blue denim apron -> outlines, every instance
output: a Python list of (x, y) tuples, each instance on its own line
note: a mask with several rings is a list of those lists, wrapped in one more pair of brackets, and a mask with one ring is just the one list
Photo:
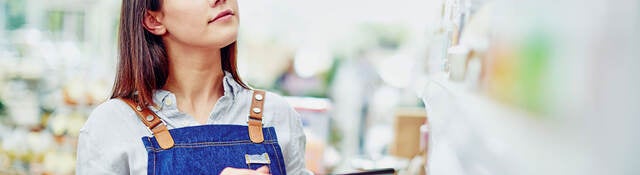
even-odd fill
[(259, 144), (254, 143), (249, 139), (247, 126), (233, 125), (205, 125), (201, 126), (187, 127), (168, 130), (174, 139), (175, 145), (171, 148), (166, 150), (161, 148), (154, 137), (143, 137), (142, 139), (148, 153), (148, 174), (152, 175), (159, 174), (219, 174), (224, 168), (228, 167), (248, 169), (256, 169), (265, 165), (269, 167), (270, 173), (275, 175), (286, 174), (284, 162), (280, 147), (278, 144), (275, 131), (273, 127), (263, 128), (264, 137), (264, 141)]
[(262, 128), (262, 108), (264, 100), (264, 91), (255, 90), (249, 118), (248, 126), (238, 125), (205, 125), (179, 128), (167, 130), (165, 124), (161, 122), (160, 118), (148, 109), (142, 109), (129, 101), (128, 104), (135, 109), (141, 119), (154, 135), (153, 137), (146, 136), (141, 138), (148, 153), (148, 174), (153, 175), (160, 174), (164, 175), (169, 174), (220, 174), (222, 170), (228, 167), (246, 169), (257, 169), (263, 166), (268, 166), (271, 174), (276, 175), (286, 175), (286, 168), (281, 149), (278, 143), (276, 133), (273, 127)]

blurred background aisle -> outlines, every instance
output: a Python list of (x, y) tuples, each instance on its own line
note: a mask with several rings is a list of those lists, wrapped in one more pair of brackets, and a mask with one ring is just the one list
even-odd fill
[[(241, 20), (239, 42), (239, 73), (251, 86), (283, 94), (302, 116), (307, 136), (307, 167), (317, 174), (331, 174), (393, 167), (399, 174), (467, 175), (589, 174), (640, 174), (640, 129), (634, 125), (640, 122), (640, 68), (640, 3), (636, 0), (416, 0), (334, 0), (316, 1), (270, 0), (255, 1), (239, 0)], [(77, 135), (92, 109), (109, 96), (115, 73), (117, 32), (120, 1), (113, 0), (0, 0), (0, 174), (74, 174)]]

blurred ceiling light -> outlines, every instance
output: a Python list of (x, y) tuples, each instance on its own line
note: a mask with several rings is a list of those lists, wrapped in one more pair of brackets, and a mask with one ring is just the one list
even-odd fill
[[(381, 23), (390, 25), (403, 24), (418, 28), (423, 28), (426, 19), (432, 11), (424, 10), (430, 5), (426, 2), (410, 0), (397, 0), (392, 2), (380, 0), (349, 0), (345, 1), (339, 0), (317, 1), (277, 0), (269, 0), (265, 1), (239, 1), (241, 12), (241, 31), (251, 39), (257, 35), (268, 35), (268, 38), (274, 37), (296, 45), (300, 44), (299, 39), (312, 31), (314, 35), (323, 34), (328, 34), (326, 39), (334, 40), (343, 36), (335, 31), (344, 31), (357, 25), (363, 23)], [(324, 29), (318, 31), (318, 27)]]
[(318, 42), (315, 42), (302, 47), (297, 51), (294, 60), (294, 68), (296, 73), (303, 78), (307, 78), (328, 70), (331, 66), (332, 62), (332, 58), (329, 50), (325, 45)]
[(412, 77), (412, 71), (416, 62), (407, 55), (401, 54), (397, 54), (393, 56), (382, 60), (377, 63), (376, 66), (381, 77), (384, 82), (393, 87), (400, 88), (405, 88), (409, 86), (411, 82)]
[(295, 97), (289, 96), (284, 99), (290, 104), (297, 110), (303, 110), (321, 112), (328, 110), (331, 108), (331, 103), (328, 99), (324, 98), (301, 97), (300, 97)]

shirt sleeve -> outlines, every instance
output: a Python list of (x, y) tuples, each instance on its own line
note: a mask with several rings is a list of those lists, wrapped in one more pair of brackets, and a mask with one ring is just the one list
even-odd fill
[(127, 156), (114, 145), (113, 140), (108, 140), (114, 137), (109, 137), (109, 130), (107, 127), (111, 122), (106, 121), (112, 118), (114, 111), (109, 109), (104, 104), (97, 107), (91, 114), (88, 120), (80, 131), (78, 143), (77, 154), (76, 174), (81, 175), (89, 174), (98, 175), (129, 174)]
[(300, 114), (296, 112), (293, 108), (290, 108), (289, 112), (288, 112), (291, 118), (290, 127), (291, 134), (290, 135), (290, 141), (287, 147), (291, 153), (287, 154), (289, 162), (286, 163), (287, 174), (306, 175), (313, 174), (312, 172), (306, 169), (305, 164), (305, 155), (306, 137), (302, 127), (302, 123), (300, 118)]

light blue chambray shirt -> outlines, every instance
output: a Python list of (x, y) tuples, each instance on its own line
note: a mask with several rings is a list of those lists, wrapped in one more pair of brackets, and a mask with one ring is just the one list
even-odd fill
[[(151, 134), (129, 106), (121, 100), (111, 99), (98, 106), (91, 114), (88, 120), (80, 131), (77, 156), (77, 164), (76, 173), (84, 175), (113, 174), (131, 174), (140, 175), (147, 174), (147, 152), (141, 140), (142, 136), (151, 136)], [(305, 153), (305, 136), (299, 114), (279, 95), (267, 91), (263, 113), (263, 122), (265, 127), (274, 127), (285, 159), (287, 174), (295, 175), (304, 174), (312, 174), (305, 167), (304, 157)], [(217, 102), (206, 124), (227, 124), (246, 125), (248, 118), (253, 91), (244, 88), (235, 81), (230, 73), (226, 72), (223, 80), (224, 94)], [(153, 98), (154, 102), (160, 107), (149, 107), (167, 124), (169, 129), (200, 125), (194, 118), (185, 113), (179, 111), (176, 105), (176, 98), (174, 94), (165, 90), (155, 90)]]

